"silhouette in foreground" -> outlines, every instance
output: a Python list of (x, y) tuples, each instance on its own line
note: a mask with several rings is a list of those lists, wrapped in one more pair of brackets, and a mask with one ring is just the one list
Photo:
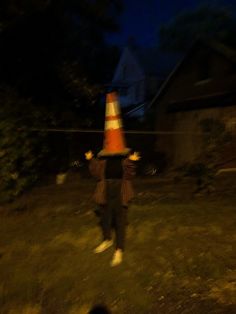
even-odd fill
[(89, 312), (88, 314), (111, 314), (111, 313), (107, 308), (105, 305), (99, 304), (100, 305), (95, 305)]

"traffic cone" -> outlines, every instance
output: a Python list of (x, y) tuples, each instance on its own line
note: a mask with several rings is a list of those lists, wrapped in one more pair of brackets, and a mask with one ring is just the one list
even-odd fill
[(122, 126), (122, 122), (119, 105), (117, 93), (116, 92), (112, 92), (107, 94), (106, 99), (106, 109), (105, 120), (104, 141), (103, 148), (98, 154), (99, 157), (107, 156), (122, 155), (127, 155), (130, 151), (130, 149), (126, 147), (126, 144), (123, 132)]

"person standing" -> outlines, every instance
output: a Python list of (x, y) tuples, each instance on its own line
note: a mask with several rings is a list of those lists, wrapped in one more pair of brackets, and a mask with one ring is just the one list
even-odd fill
[(95, 253), (100, 253), (104, 251), (113, 244), (112, 237), (112, 226), (115, 231), (115, 242), (116, 248), (111, 262), (111, 266), (119, 265), (123, 259), (127, 213), (129, 203), (134, 195), (131, 179), (135, 176), (135, 161), (140, 160), (139, 153), (135, 152), (131, 154), (130, 149), (126, 147), (126, 142), (123, 134), (121, 113), (119, 105), (118, 94), (114, 91), (106, 94), (106, 100), (105, 123), (103, 149), (98, 153), (95, 159), (92, 151), (88, 151), (85, 155), (86, 159), (89, 160), (89, 168), (91, 173), (97, 180), (97, 184), (94, 196), (94, 200), (99, 207), (100, 215), (100, 220), (103, 236), (103, 242), (95, 249)]
[(111, 266), (117, 266), (122, 262), (125, 243), (125, 234), (127, 222), (127, 216), (128, 206), (134, 195), (132, 180), (135, 175), (136, 162), (140, 159), (139, 153), (135, 152), (131, 154), (123, 155), (118, 153), (110, 156), (100, 157), (95, 158), (91, 150), (84, 154), (89, 163), (89, 169), (92, 176), (96, 178), (97, 184), (93, 198), (95, 202), (99, 207), (101, 229), (102, 229), (103, 240), (94, 250), (95, 253), (101, 253), (113, 245), (112, 234), (113, 228), (115, 232), (115, 252), (111, 262)]

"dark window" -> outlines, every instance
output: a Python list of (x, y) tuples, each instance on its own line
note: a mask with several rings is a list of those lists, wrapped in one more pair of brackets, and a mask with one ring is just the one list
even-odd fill
[(234, 63), (230, 64), (230, 65), (228, 69), (228, 71), (229, 75), (233, 75), (236, 74), (236, 64)]
[(204, 53), (205, 54), (202, 54), (199, 60), (198, 66), (198, 70), (197, 81), (202, 81), (207, 80), (209, 79), (211, 74), (210, 71), (211, 70), (210, 68), (211, 62), (210, 57), (209, 55)]

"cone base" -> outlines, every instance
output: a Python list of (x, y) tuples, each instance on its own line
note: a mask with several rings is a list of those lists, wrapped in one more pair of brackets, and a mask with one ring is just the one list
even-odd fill
[(125, 148), (124, 150), (120, 151), (109, 151), (104, 149), (100, 151), (97, 155), (98, 157), (102, 157), (117, 156), (125, 156), (129, 154), (131, 150), (130, 148)]

